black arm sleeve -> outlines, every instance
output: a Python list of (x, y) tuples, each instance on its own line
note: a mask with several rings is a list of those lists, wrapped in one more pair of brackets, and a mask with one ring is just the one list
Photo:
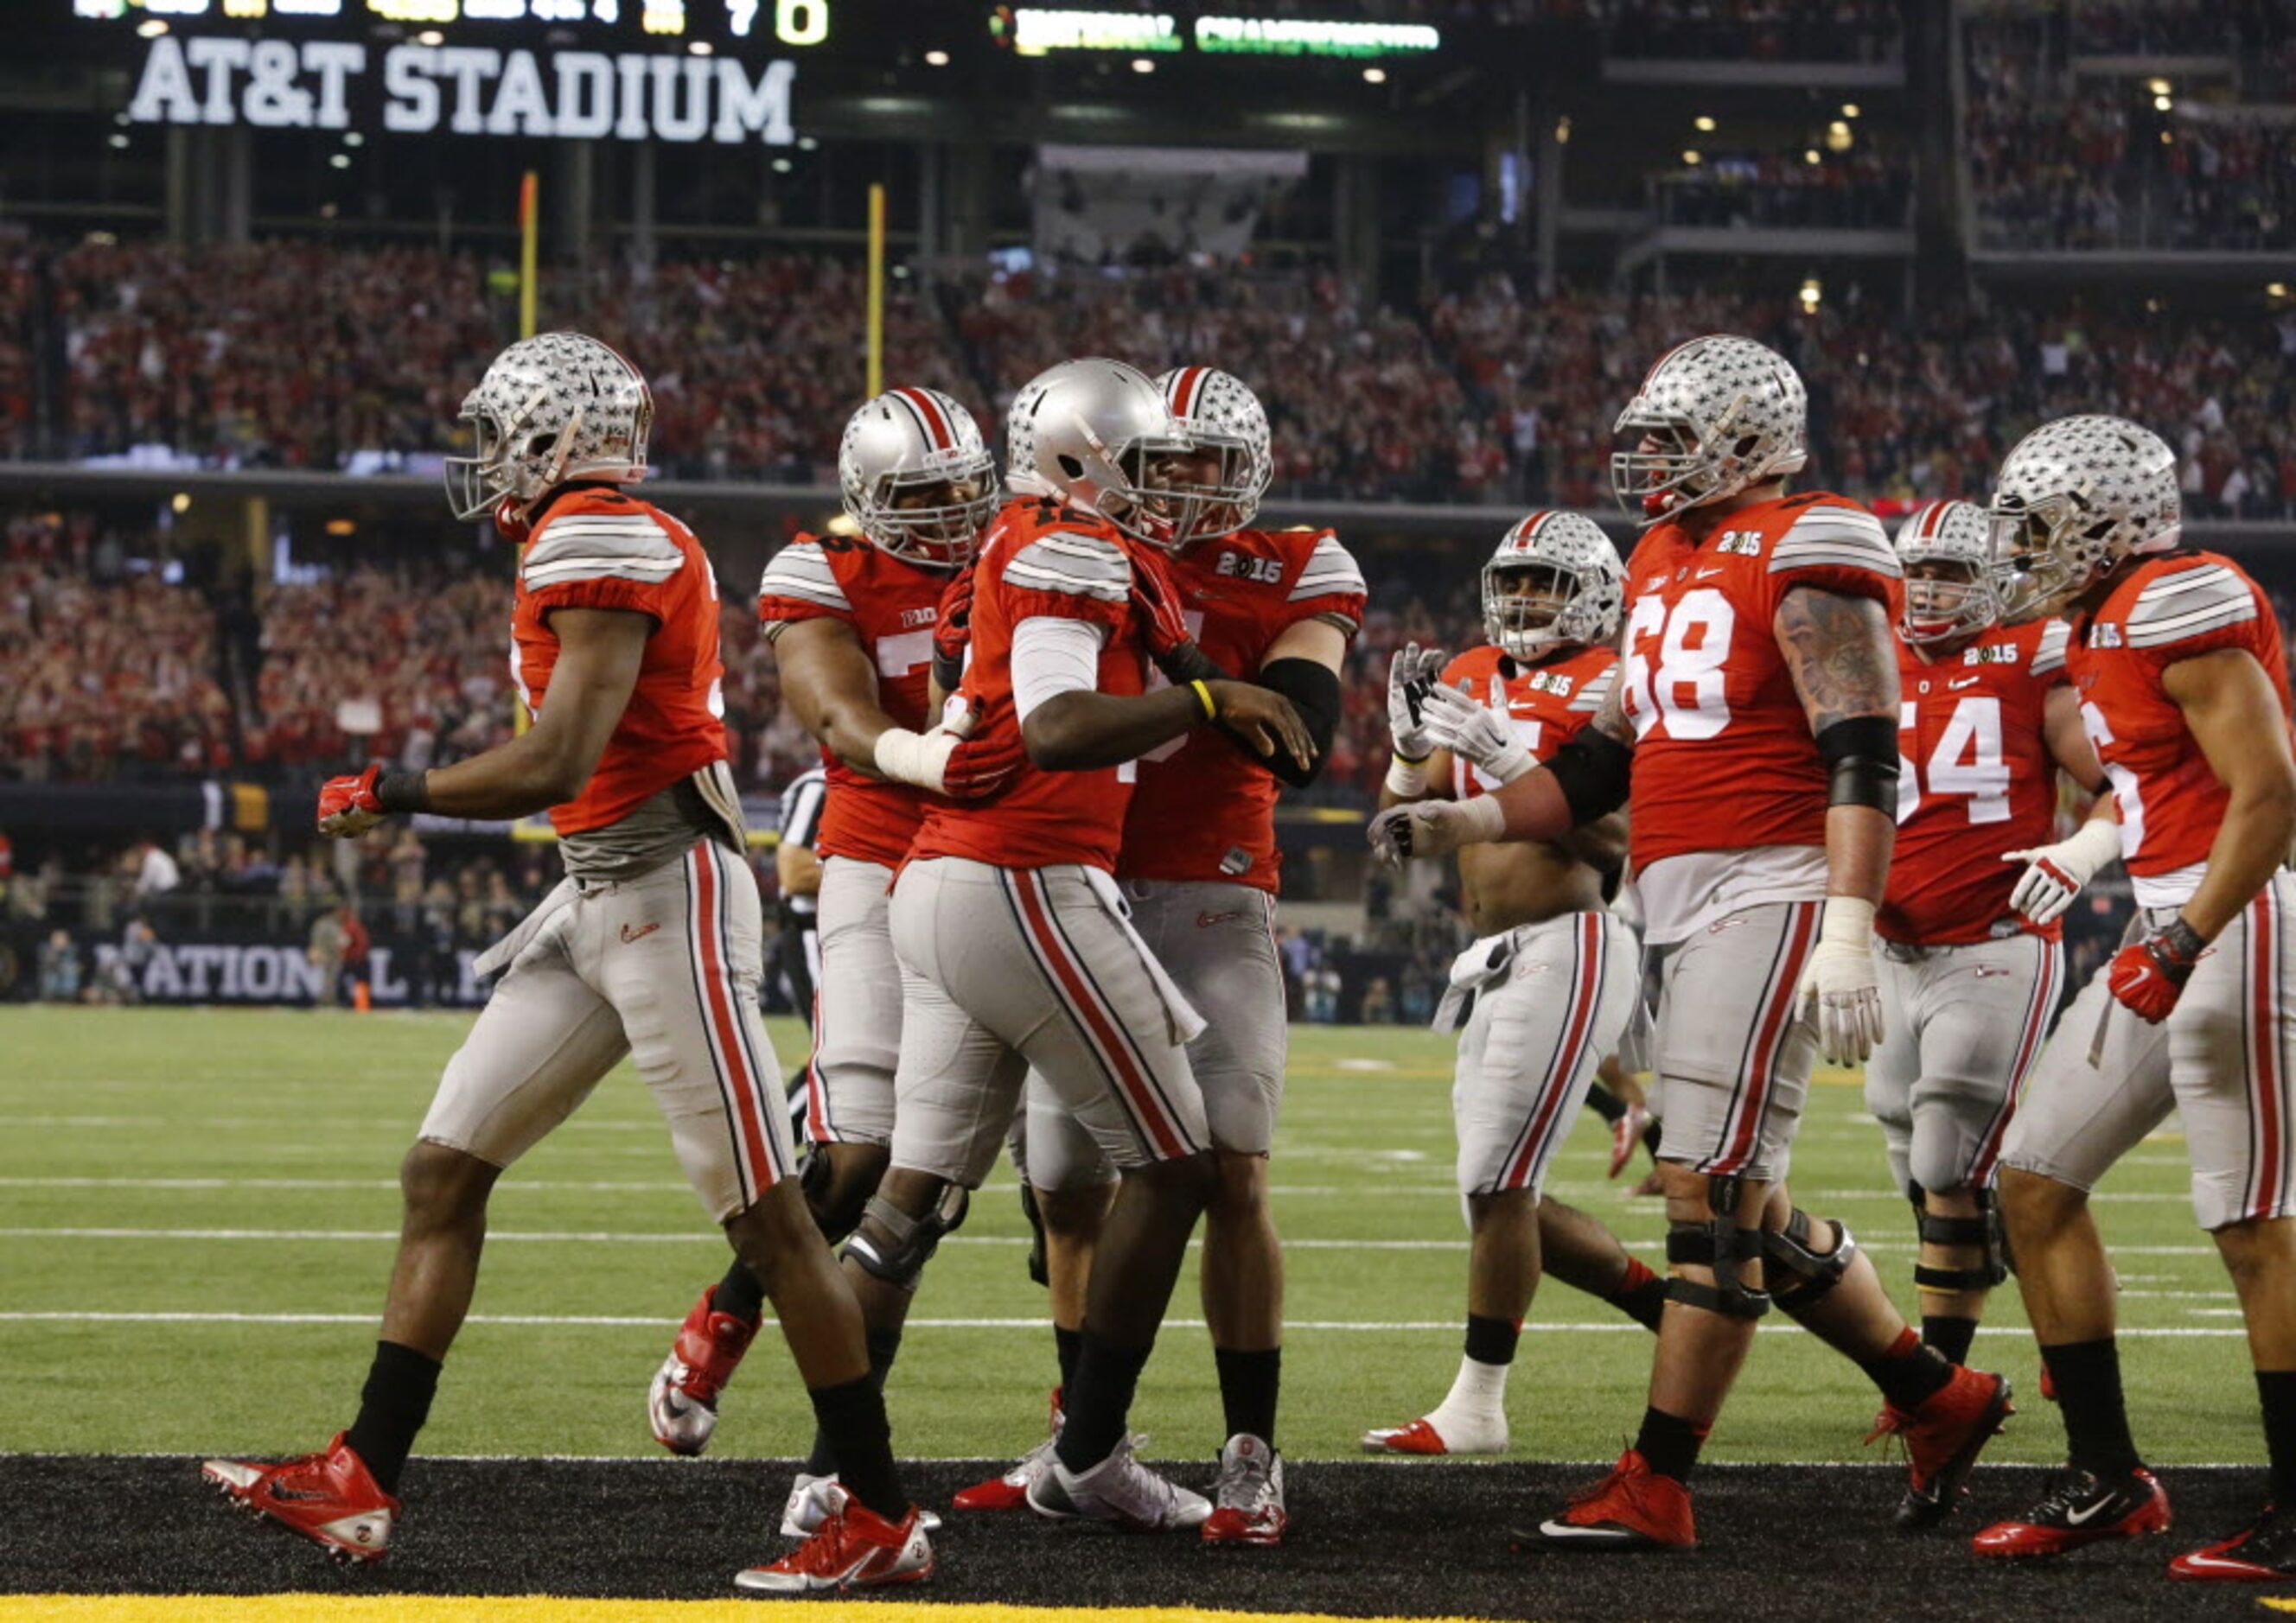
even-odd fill
[(1280, 750), (1273, 759), (1264, 759), (1253, 752), (1252, 758), (1266, 766), (1280, 782), (1303, 788), (1315, 781), (1330, 752), (1339, 717), (1342, 693), (1338, 675), (1316, 660), (1289, 658), (1275, 660), (1259, 671), (1255, 684), (1282, 694), (1294, 706), (1316, 748), (1309, 764), (1302, 768)]
[(1835, 721), (1816, 734), (1816, 742), (1830, 773), (1829, 806), (1866, 806), (1894, 818), (1897, 814), (1898, 781), (1900, 774), (1897, 725), (1886, 717), (1855, 717)]
[(1592, 726), (1587, 726), (1562, 746), (1546, 762), (1571, 811), (1576, 827), (1595, 822), (1628, 801), (1633, 756), (1630, 747)]

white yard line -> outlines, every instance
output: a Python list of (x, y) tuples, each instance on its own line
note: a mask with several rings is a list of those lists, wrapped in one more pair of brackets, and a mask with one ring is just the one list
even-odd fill
[[(65, 1309), (62, 1311), (0, 1311), (0, 1323), (122, 1324), (213, 1324), (290, 1325), (372, 1325), (377, 1322), (372, 1314), (180, 1312), (94, 1313)], [(472, 1314), (465, 1322), (472, 1324), (539, 1327), (589, 1327), (674, 1331), (679, 1320), (653, 1316)], [(1456, 1318), (1432, 1321), (1288, 1321), (1287, 1329), (1343, 1332), (1457, 1334), (1460, 1324)], [(1029, 1317), (935, 1317), (909, 1319), (908, 1329), (1044, 1330), (1051, 1321)], [(1640, 1325), (1625, 1320), (1596, 1322), (1530, 1323), (1525, 1329), (1535, 1334), (1580, 1333), (1648, 1335)], [(2244, 1336), (2244, 1331), (2233, 1327), (2149, 1327), (2119, 1330), (2121, 1338), (2219, 1339)], [(1800, 1327), (1790, 1323), (1757, 1325), (1758, 1333), (1800, 1334)], [(1206, 1322), (1199, 1318), (1166, 1319), (1165, 1328), (1204, 1328)]]

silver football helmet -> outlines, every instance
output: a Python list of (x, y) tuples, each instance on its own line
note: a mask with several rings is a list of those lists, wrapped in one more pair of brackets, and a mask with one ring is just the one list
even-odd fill
[(1016, 492), (1049, 496), (1107, 520), (1127, 534), (1158, 545), (1169, 545), (1176, 531), (1177, 503), (1148, 483), (1148, 463), (1154, 456), (1188, 452), (1192, 445), (1150, 378), (1128, 365), (1103, 357), (1061, 362), (1022, 386), (1007, 412), (1007, 483)]
[(1221, 459), (1218, 475), (1208, 484), (1182, 483), (1160, 477), (1157, 488), (1179, 503), (1171, 546), (1177, 550), (1195, 541), (1230, 534), (1250, 524), (1273, 474), (1269, 425), (1263, 406), (1251, 389), (1234, 375), (1211, 367), (1178, 366), (1154, 381), (1179, 425), (1201, 453), (1210, 449)]
[(1732, 496), (1748, 487), (1799, 471), (1806, 463), (1807, 395), (1799, 375), (1784, 357), (1754, 340), (1729, 335), (1708, 335), (1680, 345), (1656, 362), (1615, 423), (1613, 435), (1632, 444), (1613, 453), (1611, 463), (1613, 490), (1623, 509), (1648, 528), (1701, 505)]
[(842, 505), (867, 540), (890, 553), (932, 569), (955, 569), (966, 563), (1000, 502), (995, 464), (970, 411), (947, 394), (922, 387), (894, 388), (865, 403), (849, 418), (840, 442), (838, 463)]
[(626, 483), (644, 480), (653, 406), (645, 379), (632, 364), (606, 344), (578, 332), (545, 333), (512, 344), (496, 357), (462, 404), (460, 417), (473, 425), (474, 455), (445, 457), (445, 479), (449, 503), (457, 519), (477, 519), (508, 499), (525, 506), (560, 483), (579, 478)]
[(1929, 502), (1911, 514), (1898, 529), (1894, 543), (1905, 576), (1900, 631), (1906, 643), (1916, 648), (1933, 645), (1979, 634), (1997, 621), (1999, 611), (1989, 582), (1988, 527), (1984, 511), (1972, 502), (1956, 500)]
[(2181, 539), (2181, 502), (2174, 452), (2159, 436), (2134, 422), (2113, 416), (2089, 414), (2058, 419), (2032, 431), (2016, 445), (2004, 461), (1988, 513), (1991, 582), (2003, 621), (2016, 625), (2062, 611), (2100, 578), (2130, 556), (2171, 550)]
[(1623, 608), (1624, 568), (1614, 545), (1596, 523), (1577, 513), (1544, 510), (1529, 514), (1509, 530), (1481, 570), (1481, 597), (1486, 639), (1518, 661), (1530, 662), (1564, 647), (1589, 646), (1616, 642)]

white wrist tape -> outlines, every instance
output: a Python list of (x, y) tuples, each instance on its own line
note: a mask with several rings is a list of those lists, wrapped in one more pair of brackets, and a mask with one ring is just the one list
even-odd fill
[(2120, 856), (2121, 847), (2119, 823), (2110, 816), (2090, 818), (2058, 848), (2068, 866), (2078, 863), (2077, 877), (2084, 883), (2099, 870)]
[(1505, 832), (1505, 813), (1494, 795), (1477, 795), (1463, 802), (1456, 802), (1461, 844), (1494, 843), (1504, 840)]
[(1393, 755), (1384, 781), (1387, 790), (1402, 799), (1415, 799), (1424, 795), (1427, 786), (1427, 775), (1424, 763), (1408, 763), (1400, 755)]
[(873, 750), (877, 773), (889, 779), (921, 787), (937, 794), (945, 791), (945, 767), (958, 741), (939, 730), (922, 734), (903, 728), (889, 728), (878, 736)]
[(1871, 952), (1875, 905), (1857, 898), (1830, 894), (1824, 900), (1819, 942), (1853, 947), (1861, 952)]

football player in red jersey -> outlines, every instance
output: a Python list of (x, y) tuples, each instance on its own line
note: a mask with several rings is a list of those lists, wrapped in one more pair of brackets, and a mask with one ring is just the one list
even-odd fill
[(1805, 463), (1805, 391), (1784, 357), (1748, 339), (1710, 335), (1677, 347), (1653, 366), (1616, 425), (1630, 445), (1611, 460), (1617, 494), (1646, 529), (1628, 566), (1628, 619), (1620, 683), (1596, 719), (1542, 766), (1484, 796), (1396, 807), (1373, 821), (1373, 844), (1393, 860), (1498, 839), (1555, 840), (1631, 799), (1630, 857), (1662, 984), (1656, 1039), (1671, 1283), (1642, 1429), (1611, 1475), (1538, 1526), (1538, 1537), (1562, 1549), (1649, 1552), (1695, 1545), (1687, 1476), (1772, 1300), (1865, 1370), (1884, 1394), (1883, 1427), (1907, 1443), (1913, 1488), (1951, 1500), (2007, 1409), (2007, 1381), (1953, 1365), (1908, 1329), (1844, 1226), (1794, 1208), (1784, 1186), (1790, 1147), (1818, 1050), (1840, 1063), (1864, 1060), (1881, 1033), (1872, 933), (1895, 831), (1898, 691), (1886, 608), (1900, 570), (1880, 524), (1854, 503), (1824, 492), (1787, 496), (1784, 481)]
[[(858, 537), (800, 537), (771, 559), (759, 588), (758, 613), (777, 660), (784, 701), (821, 744), (828, 786), (814, 844), (822, 862), (817, 917), (822, 960), (816, 980), (815, 1044), (806, 1073), (804, 1188), (823, 1232), (834, 1244), (851, 1232), (885, 1168), (893, 1120), (892, 1081), (900, 1028), (900, 978), (888, 925), (889, 890), (932, 793), (976, 798), (992, 791), (1021, 761), (1016, 740), (996, 748), (935, 733), (929, 725), (929, 684), (939, 600), (967, 565), (999, 501), (994, 463), (969, 412), (947, 395), (914, 387), (895, 389), (864, 404), (849, 419), (840, 447), (840, 496)], [(763, 1296), (739, 1258), (693, 1307), (651, 1388), (647, 1412), (655, 1438), (676, 1453), (695, 1455), (708, 1447), (719, 1396), (758, 1326)], [(795, 1537), (811, 1532), (832, 1500), (835, 1466), (824, 1436), (792, 1488), (783, 1531)], [(897, 1328), (870, 1332), (870, 1363), (881, 1379), (898, 1350)]]
[[(1867, 1107), (1882, 1126), (1894, 1182), (1915, 1207), (1923, 1339), (1956, 1363), (1965, 1361), (1989, 1290), (2007, 1276), (1992, 1187), (1994, 1167), (2021, 1082), (2037, 1058), (2059, 1003), (2062, 893), (2045, 919), (2028, 918), (2015, 907), (2021, 862), (2051, 840), (2059, 769), (2093, 795), (2104, 783), (2064, 669), (2067, 627), (2054, 619), (2001, 627), (1988, 578), (1986, 519), (1980, 507), (1958, 501), (1930, 503), (1905, 520), (1895, 542), (1906, 580), (1897, 629), (1901, 698), (1898, 831), (1884, 900), (1876, 916), (1883, 1031), (1865, 1072)], [(1931, 1526), (1953, 1506), (1934, 1496), (1909, 1492), (1898, 1512), (1901, 1526)]]
[[(1355, 561), (1332, 531), (1252, 527), (1272, 467), (1266, 412), (1242, 381), (1212, 367), (1181, 366), (1156, 383), (1193, 448), (1152, 463), (1150, 483), (1174, 517), (1169, 536), (1158, 535), (1187, 627), (1205, 659), (1204, 675), (1234, 676), (1286, 695), (1308, 724), (1316, 751), (1307, 764), (1246, 752), (1234, 740), (1191, 732), (1141, 757), (1116, 870), (1136, 930), (1207, 1022), (1188, 1053), (1202, 1096), (1220, 1181), (1207, 1209), (1201, 1287), (1218, 1370), (1227, 1432), (1206, 1542), (1263, 1545), (1280, 1543), (1288, 1514), (1275, 1436), (1281, 1363), (1283, 1262), (1267, 1195), (1268, 1160), (1286, 1057), (1285, 992), (1272, 930), (1279, 869), (1273, 818), (1278, 783), (1312, 782), (1339, 718), (1339, 669), (1364, 611), (1366, 588)], [(1018, 1152), (1045, 1222), (1063, 1384), (1080, 1341), (1081, 1297), (1110, 1175), (1103, 1156), (1037, 1078)], [(957, 1496), (960, 1510), (1015, 1507), (1052, 1457), (1052, 1437), (1010, 1471)], [(1037, 488), (1042, 474), (1016, 465), (1014, 488)]]
[[(1503, 1400), (1523, 1319), (1546, 1269), (1656, 1325), (1665, 1286), (1592, 1218), (1541, 1195), (1546, 1169), (1593, 1082), (1598, 1060), (1617, 1048), (1640, 994), (1639, 949), (1632, 930), (1603, 907), (1604, 872), (1615, 874), (1623, 859), (1625, 816), (1615, 813), (1555, 846), (1525, 843), (1464, 848), (1458, 854), (1463, 906), (1478, 939), (1456, 961), (1435, 1025), (1461, 1033), (1454, 1097), (1459, 1184), (1472, 1230), (1465, 1349), (1452, 1390), (1434, 1410), (1406, 1425), (1367, 1430), (1361, 1442), (1367, 1452), (1415, 1455), (1505, 1453), (1511, 1440)], [(1616, 680), (1624, 572), (1613, 545), (1596, 524), (1576, 514), (1538, 511), (1513, 525), (1481, 572), (1486, 643), (1451, 661), (1424, 701), (1425, 738), (1401, 694), (1393, 764), (1382, 804), (1483, 794), (1531, 769), (1593, 718)], [(1420, 658), (1406, 648), (1393, 668), (1407, 684)]]
[(375, 1560), (389, 1545), (400, 1474), (473, 1292), (490, 1191), (501, 1173), (575, 1110), (621, 1058), (633, 1056), (660, 1105), (688, 1179), (766, 1291), (842, 1470), (848, 1499), (805, 1546), (735, 1582), (769, 1594), (909, 1582), (929, 1576), (933, 1554), (894, 1466), (882, 1396), (869, 1372), (859, 1312), (800, 1193), (771, 1049), (756, 1014), (762, 917), (725, 746), (716, 577), (686, 526), (625, 490), (644, 477), (652, 399), (637, 370), (607, 346), (576, 333), (551, 333), (514, 344), (494, 361), (462, 410), (477, 432), (477, 455), (448, 462), (457, 517), (493, 517), (521, 547), (513, 614), (514, 673), (535, 725), (509, 744), (429, 773), (367, 772), (327, 783), (319, 799), (319, 832), (348, 838), (400, 812), (500, 820), (550, 810), (568, 876), (526, 921), (478, 962), (500, 980), (446, 1073), (402, 1172), (406, 1217), (378, 1346), (356, 1421), (325, 1452), (275, 1466), (209, 1460), (204, 1474), (234, 1501), (316, 1540), (341, 1560)]
[(988, 742), (1018, 737), (1028, 759), (990, 805), (931, 804), (894, 889), (890, 924), (905, 988), (890, 1167), (844, 1250), (873, 1325), (897, 1324), (956, 1205), (994, 1162), (1031, 1069), (1123, 1174), (1095, 1258), (1056, 1459), (1029, 1488), (1029, 1504), (1046, 1517), (1109, 1521), (1142, 1531), (1201, 1527), (1212, 1505), (1144, 1468), (1133, 1455), (1125, 1420), (1195, 1223), (1218, 1183), (1204, 1104), (1185, 1046), (1204, 1022), (1138, 937), (1113, 878), (1138, 757), (1215, 722), (1267, 758), (1282, 752), (1304, 771), (1317, 750), (1291, 702), (1267, 687), (1208, 676), (1149, 692), (1146, 659), (1201, 661), (1155, 544), (1169, 536), (1175, 505), (1151, 487), (1149, 463), (1188, 452), (1191, 444), (1150, 381), (1119, 362), (1079, 359), (1054, 367), (1021, 389), (1010, 409), (1011, 464), (1056, 494), (1006, 506), (991, 529), (972, 577), (969, 660), (959, 690)]
[(2120, 418), (2083, 414), (2047, 423), (2021, 441), (2003, 463), (1990, 510), (1996, 586), (2010, 624), (2062, 612), (2071, 623), (2067, 660), (2085, 724), (2113, 786), (2122, 855), (2140, 911), (2132, 939), (2072, 1003), (2023, 1090), (2001, 1155), (2000, 1197), (2021, 1292), (2065, 1418), (2071, 1464), (2032, 1507), (1976, 1535), (1980, 1554), (2029, 1557), (2166, 1529), (2169, 1506), (2132, 1443), (2115, 1346), (2114, 1275), (2087, 1207), (2099, 1176), (2177, 1110), (2185, 1130), (2196, 1220), (2213, 1236), (2239, 1295), (2261, 1401), (2271, 1479), (2267, 1507), (2243, 1532), (2171, 1562), (2177, 1578), (2282, 1581), (2296, 1576), (2296, 1090), (2291, 1079), (2289, 930), (2296, 922), (2296, 879), (2284, 867), (2296, 833), (2296, 775), (2282, 631), (2264, 593), (2229, 559), (2183, 548), (2176, 457), (2159, 436)]

